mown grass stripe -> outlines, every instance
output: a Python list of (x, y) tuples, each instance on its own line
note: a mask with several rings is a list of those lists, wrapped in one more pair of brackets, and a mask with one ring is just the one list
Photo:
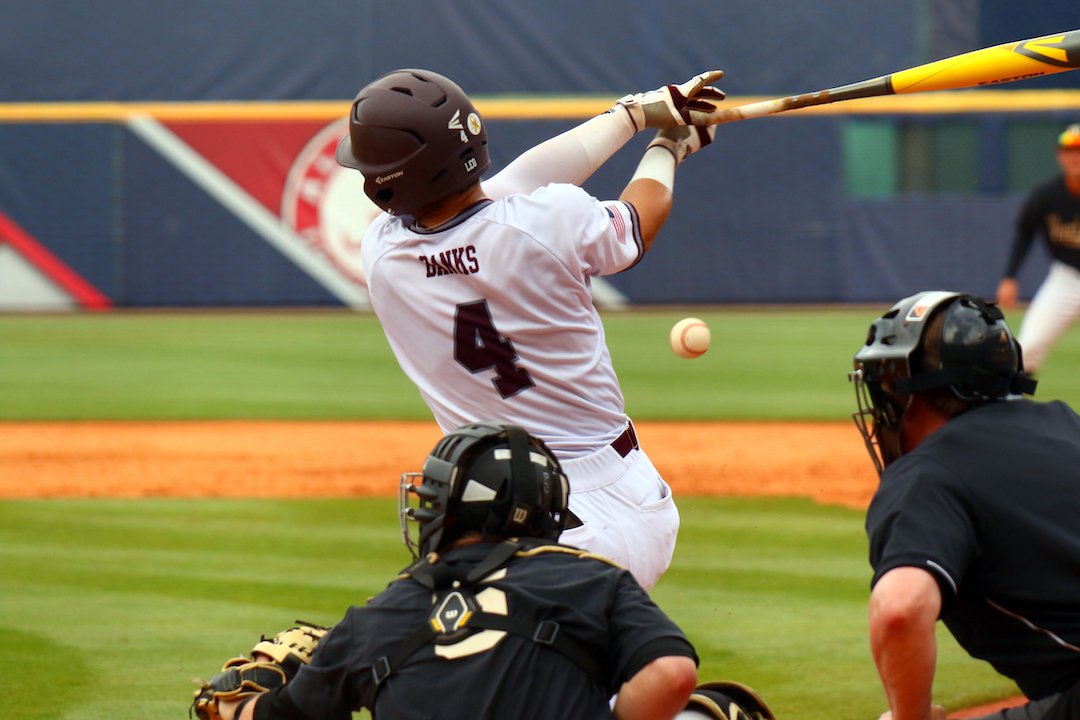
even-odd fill
[[(210, 677), (230, 655), (247, 651), (261, 633), (273, 632), (299, 618), (328, 624), (381, 590), (410, 559), (398, 538), (397, 520), (384, 498), (321, 500), (81, 500), (0, 502), (0, 618), (23, 629), (21, 639), (43, 648), (50, 688), (67, 688), (38, 708), (39, 697), (5, 706), (4, 717), (19, 720), (41, 717), (90, 719), (180, 717), (186, 710), (195, 677)], [(702, 678), (743, 680), (760, 690), (783, 718), (873, 717), (885, 708), (866, 642), (866, 603), (869, 577), (860, 512), (801, 500), (687, 497), (680, 502), (683, 525), (673, 567), (653, 592), (656, 600), (685, 629), (700, 651)], [(969, 660), (946, 636), (942, 638), (937, 697), (956, 708), (1009, 694), (1014, 689), (985, 666)], [(39, 688), (42, 663), (20, 663), (23, 650), (0, 656), (1, 680), (17, 687)]]

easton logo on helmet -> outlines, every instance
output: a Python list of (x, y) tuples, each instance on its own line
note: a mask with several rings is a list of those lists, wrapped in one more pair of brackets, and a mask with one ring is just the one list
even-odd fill
[(385, 176), (379, 176), (374, 179), (375, 183), (380, 185), (391, 180), (395, 179), (404, 175), (404, 170), (400, 170)]

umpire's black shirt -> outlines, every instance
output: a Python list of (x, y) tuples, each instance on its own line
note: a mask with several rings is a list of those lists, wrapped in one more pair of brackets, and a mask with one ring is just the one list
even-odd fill
[(922, 441), (917, 448), (886, 467), (866, 518), (874, 583), (892, 567), (913, 566), (929, 570), (937, 580), (943, 596), (942, 619), (958, 642), (971, 656), (989, 661), (996, 670), (1014, 681), (1033, 700), (1066, 689), (1080, 680), (1080, 418), (1065, 403), (1018, 400), (989, 403), (957, 416)]
[[(665, 654), (697, 657), (681, 630), (656, 606), (629, 572), (600, 560), (569, 554), (557, 546), (517, 558), (483, 582), (477, 595), (483, 610), (538, 622), (551, 619), (603, 661), (607, 687), (593, 680), (582, 668), (558, 652), (517, 635), (488, 630), (451, 645), (427, 645), (384, 682), (376, 697), (373, 716), (398, 720), (583, 720), (610, 717), (610, 695), (647, 663)], [(353, 607), (321, 642), (313, 658), (282, 691), (289, 697), (280, 699), (312, 719), (349, 720), (352, 711), (369, 704), (373, 689), (371, 668), (378, 658), (394, 652), (430, 616), (433, 593), (414, 580), (401, 578), (363, 607)], [(492, 545), (473, 545), (450, 552), (442, 562), (483, 559)]]

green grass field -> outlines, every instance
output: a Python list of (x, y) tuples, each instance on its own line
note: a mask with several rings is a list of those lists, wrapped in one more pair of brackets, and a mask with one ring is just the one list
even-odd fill
[[(229, 657), (247, 651), (261, 633), (271, 633), (299, 619), (331, 624), (349, 604), (360, 604), (381, 589), (406, 562), (391, 499), (287, 501), (125, 500), (24, 501), (0, 503), (0, 574), (5, 580), (0, 599), (0, 682), (5, 718), (102, 720), (182, 717), (197, 677), (207, 678)], [(742, 680), (760, 690), (780, 717), (807, 720), (875, 718), (884, 706), (865, 640), (866, 565), (861, 513), (797, 500), (683, 498), (684, 525), (673, 567), (653, 592), (656, 599), (692, 637), (702, 658), (701, 678)], [(956, 708), (1013, 691), (986, 667), (968, 660), (944, 637), (938, 699)]]
[[(182, 717), (197, 677), (208, 677), (228, 658), (298, 618), (332, 624), (347, 607), (377, 593), (406, 561), (391, 500), (144, 500), (0, 501), (0, 695), (5, 719)], [(373, 317), (353, 314), (287, 312), (0, 316), (0, 420), (224, 418), (427, 418), (415, 391), (400, 374)], [(683, 527), (673, 567), (653, 592), (656, 599), (686, 630), (702, 655), (702, 679), (735, 679), (759, 688), (782, 719), (873, 718), (885, 708), (865, 637), (869, 573), (860, 512), (803, 501), (681, 497)], [(720, 309), (609, 313), (604, 320), (631, 414), (641, 419), (843, 419), (853, 408), (845, 373), (871, 319), (884, 308)], [(960, 651), (942, 632), (936, 700), (959, 708), (1014, 693), (1014, 687)], [(1039, 397), (1080, 401), (1080, 334), (1072, 331), (1053, 352), (1042, 374)], [(708, 320), (713, 332), (713, 350), (696, 361), (679, 360), (667, 350), (666, 331), (676, 319), (693, 314)]]
[[(341, 312), (199, 312), (40, 316), (0, 315), (0, 420), (269, 418), (294, 419), (430, 418), (417, 393), (397, 367), (377, 321), (372, 315)], [(629, 414), (638, 419), (841, 419), (849, 417), (853, 398), (846, 375), (870, 323), (883, 307), (772, 309), (673, 309), (607, 313), (604, 319), (611, 352), (622, 383)], [(1038, 397), (1080, 401), (1080, 329), (1073, 329), (1053, 351), (1042, 374)], [(667, 346), (670, 325), (687, 314), (704, 318), (714, 335), (711, 351), (695, 361), (677, 358)]]

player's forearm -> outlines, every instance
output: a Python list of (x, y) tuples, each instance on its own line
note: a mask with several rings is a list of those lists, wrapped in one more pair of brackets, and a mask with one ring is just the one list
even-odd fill
[(618, 720), (663, 720), (672, 718), (684, 708), (697, 682), (697, 668), (693, 659), (682, 656), (664, 656), (656, 659), (641, 669), (628, 681), (620, 687), (613, 710), (614, 717)]
[(497, 198), (517, 193), (529, 193), (549, 183), (565, 183), (581, 185), (635, 134), (635, 128), (628, 114), (618, 107), (609, 112), (595, 117), (526, 151), (499, 173), (483, 183), (484, 190), (489, 196)]
[[(246, 700), (219, 701), (218, 706), (218, 712), (223, 720), (253, 720), (254, 716), (254, 707), (259, 699), (257, 695), (254, 699)], [(236, 712), (239, 708), (240, 712)]]
[(673, 190), (676, 162), (670, 151), (659, 147), (650, 147), (646, 151), (635, 173), (618, 199), (633, 206), (637, 212), (644, 249), (648, 251), (653, 241), (668, 218), (673, 205)]
[(875, 650), (875, 659), (891, 711), (892, 720), (929, 720), (932, 716), (932, 691), (933, 672), (935, 660), (933, 656), (927, 657), (926, 647), (908, 648), (891, 647), (887, 649), (879, 648)]
[(1034, 241), (1034, 234), (1024, 235), (1018, 234), (1013, 241), (1003, 276), (1005, 278), (1015, 278), (1018, 274), (1020, 268)]
[(244, 706), (240, 714), (234, 716), (234, 720), (253, 720), (255, 716), (255, 706), (259, 699), (258, 697)]
[(1029, 204), (1022, 207), (1019, 213), (1014, 227), (1012, 240), (1005, 270), (1004, 277), (1015, 277), (1033, 245), (1038, 234), (1042, 232), (1041, 228), (1045, 217), (1045, 213), (1041, 206)]
[(940, 605), (940, 592), (932, 575), (918, 568), (902, 567), (890, 571), (879, 580), (871, 595), (869, 624), (871, 650), (891, 708), (893, 720), (925, 720), (931, 717), (932, 688), (936, 663), (935, 625)]

